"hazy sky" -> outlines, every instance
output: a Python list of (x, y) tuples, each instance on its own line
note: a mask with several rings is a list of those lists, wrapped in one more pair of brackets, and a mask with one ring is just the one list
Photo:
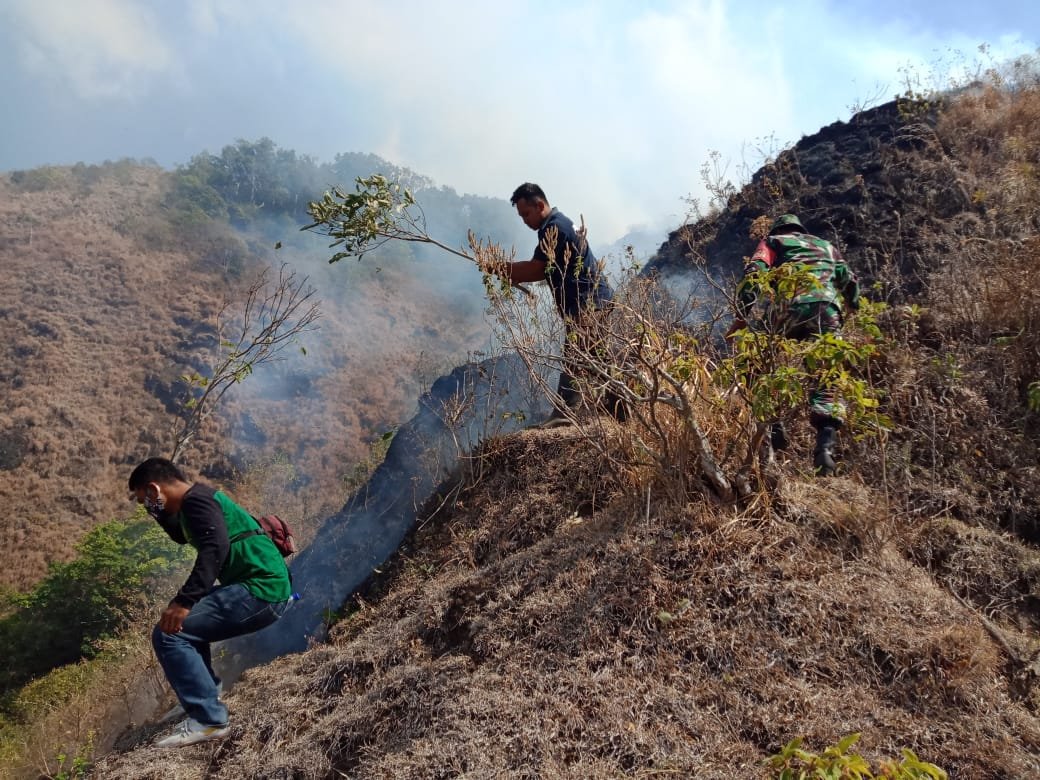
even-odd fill
[(153, 158), (167, 167), (241, 139), (269, 137), (279, 145), (329, 161), (339, 151), (373, 152), (464, 192), (505, 197), (523, 180), (540, 182), (555, 205), (576, 218), (580, 211), (601, 240), (612, 240), (636, 224), (677, 226), (685, 212), (684, 196), (701, 191), (699, 170), (710, 150), (717, 150), (735, 177), (744, 164), (758, 168), (758, 149), (774, 150), (839, 119), (847, 119), (854, 104), (887, 99), (902, 90), (904, 68), (926, 77), (936, 63), (974, 63), (984, 42), (995, 59), (1037, 51), (1040, 23), (1034, 0), (949, 1), (865, 0), (590, 2), (425, 0), (0, 0), (0, 170), (128, 157)]

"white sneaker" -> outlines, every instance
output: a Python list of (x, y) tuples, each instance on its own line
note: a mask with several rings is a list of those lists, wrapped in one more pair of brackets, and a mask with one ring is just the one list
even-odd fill
[(179, 747), (216, 739), (226, 736), (230, 730), (227, 724), (220, 726), (206, 726), (191, 718), (188, 718), (177, 726), (170, 735), (156, 743), (157, 747), (165, 748), (170, 747)]
[[(157, 722), (160, 724), (165, 723), (185, 717), (186, 713), (183, 707), (178, 702), (161, 717)], [(223, 688), (222, 682), (217, 685), (218, 699), (222, 697)]]

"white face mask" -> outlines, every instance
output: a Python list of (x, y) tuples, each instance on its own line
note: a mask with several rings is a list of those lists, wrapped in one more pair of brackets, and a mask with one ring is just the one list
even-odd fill
[(165, 507), (165, 500), (161, 494), (157, 492), (156, 498), (152, 498), (146, 494), (144, 500), (144, 506), (147, 513), (155, 520), (159, 520)]

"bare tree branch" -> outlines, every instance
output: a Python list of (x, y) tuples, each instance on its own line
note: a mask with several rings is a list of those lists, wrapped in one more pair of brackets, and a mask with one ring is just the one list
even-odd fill
[(279, 268), (277, 278), (271, 279), (272, 268), (265, 268), (250, 286), (238, 311), (227, 301), (216, 315), (218, 342), (211, 371), (207, 377), (196, 373), (184, 377), (193, 390), (201, 392), (188, 399), (185, 405), (186, 414), (175, 437), (171, 460), (177, 463), (202, 426), (211, 415), (229, 389), (249, 376), (256, 367), (281, 358), (280, 352), (297, 341), (303, 333), (316, 329), (315, 322), (320, 316), (319, 304), (313, 300), (316, 290), (308, 284), (308, 278), (297, 278), (297, 273), (284, 264)]

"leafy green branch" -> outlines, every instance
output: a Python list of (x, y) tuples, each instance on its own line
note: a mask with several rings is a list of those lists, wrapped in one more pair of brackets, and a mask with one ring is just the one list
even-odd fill
[[(475, 263), (484, 274), (486, 286), (491, 274), (500, 272), (511, 259), (495, 244), (478, 239), (472, 230), (467, 233), (472, 253), (447, 245), (429, 234), (425, 214), (410, 189), (380, 174), (374, 174), (368, 177), (357, 177), (353, 193), (337, 187), (324, 193), (321, 199), (308, 203), (308, 213), (314, 221), (300, 229), (333, 238), (329, 248), (338, 248), (328, 262), (332, 264), (350, 256), (359, 259), (390, 241), (400, 241), (432, 245), (442, 250)], [(521, 285), (512, 285), (529, 295), (529, 291)], [(489, 254), (494, 255), (493, 263), (486, 260)]]
[(904, 748), (901, 752), (902, 760), (885, 760), (881, 762), (879, 771), (875, 773), (866, 759), (850, 749), (860, 738), (860, 733), (853, 733), (841, 739), (837, 745), (828, 746), (821, 755), (802, 749), (802, 738), (794, 738), (778, 753), (770, 757), (766, 763), (773, 771), (771, 777), (775, 780), (947, 780), (948, 776), (944, 770), (934, 764), (921, 760), (912, 750)]
[(380, 174), (356, 178), (355, 192), (348, 192), (338, 187), (324, 193), (321, 200), (308, 203), (308, 212), (314, 221), (300, 229), (316, 232), (334, 239), (329, 248), (343, 247), (328, 261), (333, 264), (346, 257), (360, 257), (392, 240), (431, 244), (445, 251), (470, 260), (474, 259), (471, 255), (447, 245), (431, 237), (427, 229), (425, 214), (410, 190)]
[(733, 332), (733, 353), (720, 363), (716, 377), (721, 384), (734, 386), (747, 402), (755, 420), (763, 423), (779, 419), (806, 403), (808, 390), (812, 386), (827, 388), (842, 400), (849, 428), (880, 430), (890, 427), (890, 421), (879, 412), (881, 390), (868, 381), (870, 361), (877, 353), (882, 336), (876, 318), (886, 305), (862, 299), (859, 311), (846, 322), (841, 334), (825, 333), (813, 338), (799, 339), (787, 337), (789, 302), (798, 295), (820, 288), (818, 280), (809, 272), (782, 266), (778, 268), (749, 275), (746, 282), (758, 292), (756, 306), (762, 315), (748, 326)]
[(1030, 383), (1027, 389), (1027, 405), (1029, 410), (1033, 412), (1040, 412), (1040, 380)]

